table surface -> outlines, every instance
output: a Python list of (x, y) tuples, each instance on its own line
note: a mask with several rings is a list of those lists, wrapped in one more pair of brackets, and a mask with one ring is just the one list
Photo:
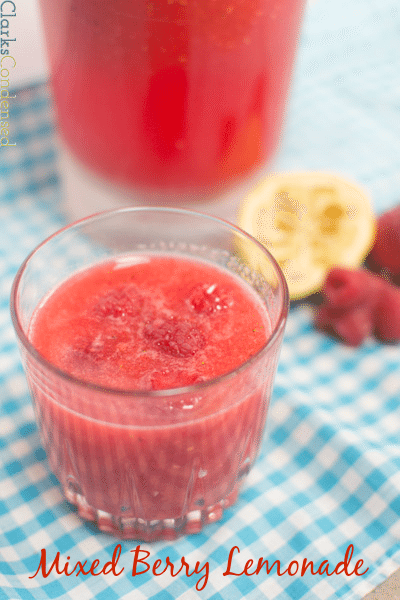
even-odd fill
[[(19, 89), (11, 107), (10, 138), (18, 145), (0, 151), (0, 600), (43, 600), (50, 598), (111, 600), (118, 599), (230, 599), (326, 600), (335, 598), (360, 599), (400, 567), (400, 347), (369, 340), (359, 349), (349, 348), (320, 334), (312, 327), (312, 308), (300, 304), (291, 308), (264, 441), (259, 458), (236, 505), (227, 511), (222, 521), (205, 529), (201, 534), (188, 536), (173, 543), (140, 544), (150, 552), (149, 562), (168, 557), (177, 565), (183, 555), (193, 570), (196, 561), (210, 566), (207, 584), (201, 592), (195, 590), (200, 575), (131, 575), (132, 559), (137, 542), (122, 542), (119, 566), (125, 569), (120, 575), (76, 576), (54, 575), (32, 577), (38, 568), (41, 549), (46, 548), (49, 564), (59, 551), (62, 560), (81, 561), (99, 559), (102, 566), (110, 559), (119, 541), (82, 522), (62, 497), (58, 483), (49, 470), (39, 438), (10, 319), (8, 303), (12, 280), (21, 262), (38, 243), (64, 223), (61, 207), (62, 197), (56, 165), (52, 108), (47, 85)], [(378, 213), (400, 202), (400, 13), (398, 0), (320, 0), (308, 4), (281, 148), (275, 163), (276, 170), (328, 170), (347, 176), (365, 186)], [(311, 560), (318, 567), (325, 558), (332, 567), (341, 561), (350, 545), (354, 548), (350, 570), (361, 559), (363, 575), (286, 574), (224, 575), (230, 550), (238, 546), (232, 569), (239, 574), (248, 559), (279, 560), (284, 570), (293, 561)]]
[(400, 569), (399, 569), (394, 573), (386, 580), (371, 592), (367, 594), (364, 598), (364, 600), (400, 600)]

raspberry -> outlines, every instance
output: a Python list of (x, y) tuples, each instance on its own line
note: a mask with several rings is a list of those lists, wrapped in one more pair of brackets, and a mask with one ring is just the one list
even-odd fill
[(169, 319), (158, 319), (151, 323), (146, 323), (144, 330), (144, 336), (152, 343), (154, 347), (171, 356), (181, 358), (191, 356), (204, 347), (206, 342), (203, 335), (197, 326), (188, 321), (179, 321), (173, 317)]
[(131, 284), (127, 286), (114, 289), (101, 296), (93, 307), (92, 312), (93, 316), (103, 319), (104, 318), (111, 318), (113, 319), (137, 316), (140, 312), (143, 305), (143, 299), (138, 292), (135, 286)]
[(385, 287), (377, 305), (375, 313), (375, 334), (380, 340), (388, 342), (396, 342), (400, 341), (400, 289), (397, 288), (385, 282)]
[(218, 289), (216, 285), (204, 284), (199, 284), (192, 289), (188, 299), (189, 304), (195, 312), (203, 314), (214, 314), (229, 307), (229, 300), (224, 291)]
[(329, 271), (323, 287), (323, 293), (330, 306), (337, 308), (346, 309), (367, 304), (371, 306), (375, 304), (383, 289), (384, 281), (379, 277), (366, 270), (361, 269), (355, 270), (342, 267), (334, 267)]
[(361, 304), (366, 301), (368, 293), (368, 273), (360, 270), (355, 271), (339, 267), (335, 267), (330, 270), (324, 284), (323, 293), (330, 305), (336, 308), (350, 308)]
[(400, 342), (400, 289), (370, 272), (362, 270), (352, 270), (336, 267), (329, 272), (323, 290), (325, 298), (315, 314), (315, 325), (320, 329), (337, 336), (345, 342), (354, 346), (360, 345), (365, 338), (373, 332), (378, 339), (387, 342)]
[(131, 339), (131, 337), (128, 332), (105, 332), (96, 334), (94, 338), (89, 334), (83, 335), (77, 338), (74, 343), (73, 357), (76, 364), (91, 364), (102, 363), (116, 354), (121, 353)]
[(359, 346), (366, 337), (372, 333), (374, 328), (376, 307), (381, 297), (386, 284), (384, 280), (366, 270), (353, 270), (342, 267), (335, 267), (330, 270), (323, 287), (324, 301), (317, 311), (315, 319), (316, 326), (320, 329), (337, 336), (345, 342), (353, 346)]
[(373, 329), (373, 312), (371, 307), (366, 306), (356, 307), (346, 310), (336, 310), (328, 305), (322, 304), (318, 310), (315, 323), (318, 328), (328, 333), (336, 335), (343, 341), (352, 346), (359, 346), (367, 336), (371, 334)]
[(368, 258), (368, 262), (375, 271), (386, 271), (392, 276), (400, 276), (400, 205), (381, 215), (378, 220), (375, 242)]

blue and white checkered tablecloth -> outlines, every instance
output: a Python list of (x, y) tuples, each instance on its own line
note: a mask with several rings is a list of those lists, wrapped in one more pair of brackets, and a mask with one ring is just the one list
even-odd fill
[[(201, 575), (154, 576), (149, 572), (132, 577), (133, 550), (138, 542), (123, 542), (118, 567), (125, 570), (119, 575), (51, 575), (31, 577), (38, 568), (41, 548), (45, 548), (51, 563), (58, 551), (63, 563), (99, 559), (101, 565), (110, 560), (118, 541), (83, 522), (63, 499), (57, 481), (50, 472), (40, 442), (10, 320), (8, 302), (12, 280), (20, 263), (35, 245), (63, 224), (49, 94), (45, 84), (26, 90), (17, 90), (17, 98), (12, 102), (10, 131), (16, 147), (0, 148), (0, 600), (45, 600), (49, 598), (112, 600), (234, 599), (305, 600), (358, 599), (400, 566), (400, 347), (369, 341), (358, 349), (350, 349), (313, 330), (311, 308), (302, 305), (291, 308), (262, 452), (236, 505), (226, 511), (223, 520), (199, 533), (171, 543), (140, 544), (150, 552), (149, 563), (168, 558), (177, 565), (183, 555), (193, 571), (197, 561), (210, 567), (207, 584), (201, 592), (195, 589)], [(330, 170), (352, 177), (370, 190), (377, 213), (400, 201), (400, 8), (397, 0), (316, 0), (308, 5), (284, 138), (274, 167), (280, 170)], [(238, 547), (230, 570), (240, 574), (249, 559), (279, 560), (283, 571), (293, 561), (312, 560), (316, 568), (326, 559), (332, 568), (342, 559), (350, 543), (354, 549), (350, 570), (362, 558), (364, 575), (298, 573), (278, 575), (276, 568), (253, 576), (225, 574), (230, 549)]]

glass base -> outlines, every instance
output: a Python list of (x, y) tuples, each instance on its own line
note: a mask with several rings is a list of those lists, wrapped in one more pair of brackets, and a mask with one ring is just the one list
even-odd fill
[(93, 172), (83, 165), (69, 150), (62, 141), (58, 139), (59, 167), (61, 174), (63, 190), (63, 212), (70, 223), (95, 213), (130, 206), (164, 206), (188, 209), (212, 215), (236, 223), (238, 210), (242, 200), (261, 178), (272, 172), (265, 166), (248, 175), (245, 179), (224, 188), (220, 191), (207, 194), (193, 193), (170, 190), (154, 190), (134, 189), (115, 184)]
[(194, 510), (179, 518), (174, 518), (155, 520), (145, 520), (140, 518), (116, 517), (106, 512), (94, 508), (87, 503), (85, 497), (69, 488), (64, 488), (64, 493), (67, 500), (77, 507), (78, 513), (83, 519), (94, 522), (100, 530), (122, 539), (133, 539), (148, 542), (164, 540), (174, 540), (181, 536), (200, 532), (204, 526), (216, 522), (222, 518), (224, 510), (236, 502), (239, 490), (239, 483), (228, 496), (214, 505), (200, 510)]

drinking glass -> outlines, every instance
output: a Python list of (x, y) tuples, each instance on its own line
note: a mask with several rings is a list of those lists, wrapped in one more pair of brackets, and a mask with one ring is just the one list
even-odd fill
[[(284, 277), (276, 261), (259, 242), (233, 225), (210, 216), (179, 209), (144, 207), (131, 207), (94, 215), (64, 228), (40, 244), (28, 257), (18, 271), (12, 289), (11, 312), (40, 433), (50, 466), (62, 486), (66, 499), (76, 506), (81, 517), (96, 522), (101, 530), (124, 537), (147, 540), (170, 539), (182, 534), (197, 532), (205, 525), (221, 518), (224, 509), (235, 501), (239, 490), (259, 451), (288, 310), (288, 292)], [(204, 261), (241, 279), (251, 295), (255, 293), (270, 324), (270, 335), (261, 349), (238, 367), (213, 379), (177, 389), (150, 390), (106, 388), (78, 379), (63, 371), (43, 357), (32, 343), (30, 329), (35, 312), (46, 309), (45, 298), (61, 283), (95, 264), (145, 253)]]

